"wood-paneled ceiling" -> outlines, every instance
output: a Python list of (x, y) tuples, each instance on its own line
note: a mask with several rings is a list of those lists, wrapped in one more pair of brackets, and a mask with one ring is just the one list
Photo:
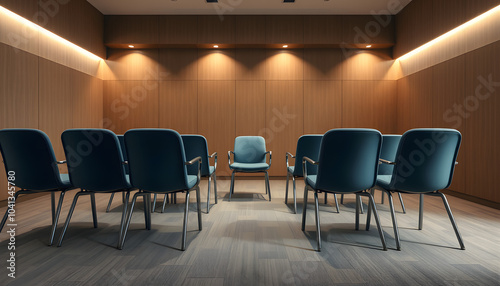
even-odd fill
[(221, 0), (217, 3), (206, 3), (206, 0), (97, 0), (86, 0), (105, 15), (318, 15), (345, 15), (396, 14), (404, 8), (412, 0), (296, 0), (295, 3), (283, 3), (283, 0)]

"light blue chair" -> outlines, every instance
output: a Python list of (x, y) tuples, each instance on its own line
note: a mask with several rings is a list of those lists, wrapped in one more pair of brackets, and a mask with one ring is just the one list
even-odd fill
[[(189, 161), (186, 161), (185, 151), (182, 139), (179, 133), (173, 130), (165, 129), (133, 129), (125, 132), (125, 144), (129, 161), (130, 175), (130, 179), (132, 186), (140, 190), (133, 197), (132, 202), (122, 240), (119, 249), (123, 248), (127, 231), (129, 227), (135, 204), (137, 197), (142, 196), (145, 202), (145, 209), (149, 210), (151, 201), (150, 197), (151, 193), (162, 193), (164, 194), (182, 192), (186, 192), (184, 215), (184, 220), (181, 247), (181, 251), (186, 249), (186, 241), (188, 217), (190, 192), (195, 190), (196, 192), (198, 219), (198, 227), (201, 232), (202, 226), (200, 203), (200, 191), (199, 184), (201, 176), (201, 157), (196, 157)], [(188, 175), (187, 166), (193, 165), (196, 164), (198, 170), (196, 175)], [(151, 230), (151, 221), (149, 218), (146, 223), (146, 228)], [(150, 217), (150, 211), (147, 211)]]
[[(7, 210), (2, 220), (0, 227), (0, 232), (9, 218), (9, 210), (14, 210), (15, 202), (20, 195), (40, 193), (47, 192), (51, 192), (52, 228), (50, 234), (49, 245), (53, 244), (54, 239), (64, 197), (65, 192), (73, 188), (70, 182), (67, 174), (60, 174), (57, 164), (63, 164), (66, 162), (56, 160), (52, 145), (48, 137), (44, 132), (34, 129), (5, 129), (0, 131), (0, 148), (9, 184), (9, 192), (14, 192), (14, 186), (18, 188), (13, 195), (14, 200), (9, 199)], [(55, 192), (60, 192), (59, 202), (56, 210), (55, 203)]]
[[(307, 157), (303, 158), (304, 179), (305, 183), (302, 225), (302, 231), (305, 231), (307, 203), (308, 192), (313, 190), (314, 194), (317, 240), (317, 250), (321, 252), (321, 241), (320, 224), (318, 200), (318, 194), (322, 192), (347, 194), (348, 193), (355, 193), (358, 202), (358, 196), (367, 196), (369, 199), (369, 206), (374, 212), (383, 249), (387, 250), (384, 236), (381, 228), (377, 210), (372, 196), (368, 190), (375, 185), (377, 176), (378, 162), (382, 139), (382, 135), (379, 131), (372, 129), (335, 129), (326, 132), (322, 139), (318, 161), (315, 161)], [(311, 165), (318, 165), (317, 175), (308, 175), (308, 167)], [(359, 230), (359, 204), (356, 204), (356, 218), (355, 229)]]
[[(377, 187), (385, 191), (389, 199), (397, 249), (400, 250), (400, 244), (399, 231), (395, 215), (393, 202), (391, 193), (395, 192), (399, 193), (420, 194), (419, 221), (419, 229), (422, 229), (423, 223), (423, 195), (437, 196), (441, 197), (460, 245), (460, 249), (465, 249), (463, 241), (445, 195), (439, 191), (449, 187), (451, 183), (462, 136), (457, 130), (451, 129), (412, 129), (403, 134), (394, 161), (389, 161), (382, 158), (380, 162), (393, 166), (392, 174), (386, 175), (379, 175), (377, 179)], [(367, 229), (369, 226), (370, 212), (368, 218)]]
[[(286, 154), (287, 177), (286, 181), (285, 204), (287, 204), (288, 196), (289, 177), (292, 177), (293, 189), (294, 209), (294, 213), (297, 213), (296, 192), (296, 187), (295, 178), (303, 177), (303, 173), (302, 160), (303, 157), (308, 157), (314, 160), (318, 160), (319, 151), (321, 142), (323, 135), (304, 135), (298, 138), (295, 156), (288, 152)], [(317, 170), (317, 166), (310, 166), (308, 171), (310, 175), (316, 174)], [(293, 167), (289, 165), (289, 158), (294, 158), (295, 160)], [(335, 201), (337, 212), (339, 212), (337, 198), (336, 194), (334, 194)], [(325, 204), (327, 203), (326, 196), (327, 195), (325, 192)]]
[(81, 189), (75, 195), (57, 246), (61, 246), (79, 197), (85, 195), (89, 195), (91, 199), (91, 203), (94, 228), (98, 226), (95, 202), (95, 193), (110, 193), (121, 192), (125, 193), (125, 202), (123, 206), (119, 237), (117, 247), (123, 234), (123, 228), (126, 216), (129, 196), (132, 188), (129, 182), (128, 176), (125, 173), (124, 164), (127, 164), (123, 159), (119, 141), (116, 135), (111, 131), (104, 129), (70, 129), (63, 132), (61, 136), (63, 146), (67, 161), (69, 176), (71, 184), (75, 187)]
[[(201, 135), (181, 135), (183, 142), (185, 150), (186, 157), (189, 158), (202, 157), (201, 168), (201, 178), (205, 177), (208, 178), (207, 210), (208, 214), (210, 210), (210, 196), (212, 177), (214, 184), (214, 190), (215, 204), (218, 203), (216, 175), (217, 161), (217, 152), (212, 153), (214, 154), (209, 155), (207, 141), (205, 137)], [(189, 175), (196, 175), (198, 171), (197, 166), (192, 165), (187, 167)], [(214, 158), (214, 166), (210, 166), (209, 161), (210, 158)], [(164, 198), (163, 207), (164, 208), (166, 202)]]
[[(228, 151), (228, 160), (229, 166), (232, 171), (231, 183), (229, 195), (229, 201), (231, 200), (231, 196), (234, 192), (234, 185), (235, 173), (239, 172), (244, 173), (265, 173), (265, 182), (266, 194), (269, 193), (269, 201), (271, 201), (271, 193), (269, 183), (268, 169), (271, 167), (272, 153), (271, 151), (266, 151), (265, 139), (260, 136), (240, 136), (235, 139), (234, 147), (234, 151)], [(269, 165), (266, 161), (267, 154), (269, 154)], [(231, 163), (231, 154), (233, 154), (233, 163)]]

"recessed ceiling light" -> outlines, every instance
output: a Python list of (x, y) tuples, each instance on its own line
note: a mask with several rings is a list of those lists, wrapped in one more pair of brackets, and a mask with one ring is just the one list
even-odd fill
[(134, 48), (134, 45), (128, 45), (129, 48)]
[(287, 48), (289, 46), (285, 44), (284, 46), (283, 44), (283, 48)]
[(283, 0), (283, 3), (293, 3), (296, 1), (294, 0)]
[(214, 48), (218, 48), (220, 46), (216, 45), (213, 45)]
[(206, 0), (207, 3), (218, 3), (218, 0)]
[(367, 45), (366, 48), (371, 48), (373, 46), (371, 45)]

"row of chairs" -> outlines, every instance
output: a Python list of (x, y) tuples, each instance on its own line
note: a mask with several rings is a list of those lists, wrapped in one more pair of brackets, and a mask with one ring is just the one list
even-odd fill
[[(288, 176), (297, 177), (303, 176), (305, 184), (302, 220), (302, 230), (305, 231), (307, 204), (309, 191), (313, 192), (315, 210), (317, 250), (321, 251), (321, 239), (318, 197), (320, 193), (329, 194), (356, 194), (355, 230), (359, 230), (359, 218), (361, 203), (361, 196), (365, 196), (369, 199), (366, 227), (369, 231), (372, 211), (376, 222), (383, 249), (387, 251), (387, 247), (372, 192), (376, 188), (386, 193), (388, 197), (397, 251), (401, 249), (398, 227), (393, 204), (392, 193), (398, 193), (404, 210), (400, 193), (420, 194), (419, 229), (422, 229), (423, 213), (423, 195), (437, 196), (441, 197), (461, 248), (466, 249), (445, 195), (439, 191), (450, 186), (461, 141), (461, 134), (455, 129), (415, 129), (407, 131), (401, 136), (383, 136), (379, 131), (372, 129), (336, 129), (329, 131), (322, 136), (301, 138), (298, 144), (306, 147), (298, 149), (294, 168), (288, 167)], [(294, 185), (294, 205), (296, 205), (295, 190)], [(286, 155), (292, 157), (291, 153)]]

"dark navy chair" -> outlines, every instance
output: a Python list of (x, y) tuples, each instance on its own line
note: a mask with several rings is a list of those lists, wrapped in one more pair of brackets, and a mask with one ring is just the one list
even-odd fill
[[(265, 182), (266, 194), (269, 193), (269, 201), (271, 201), (271, 196), (268, 171), (271, 165), (272, 155), (272, 151), (266, 151), (265, 139), (260, 136), (240, 136), (235, 139), (234, 147), (234, 151), (228, 151), (228, 160), (229, 166), (232, 171), (231, 183), (229, 195), (229, 201), (231, 200), (231, 196), (234, 192), (234, 185), (235, 173), (239, 172), (244, 173), (259, 173), (257, 172), (265, 173)], [(269, 165), (266, 161), (267, 154), (269, 154)], [(233, 154), (233, 162), (231, 164), (231, 154)]]
[[(125, 132), (125, 144), (129, 161), (130, 175), (130, 179), (132, 186), (140, 190), (133, 197), (133, 198), (120, 248), (124, 246), (127, 231), (129, 227), (134, 207), (137, 197), (142, 196), (146, 204), (146, 209), (150, 209), (151, 193), (162, 193), (164, 194), (182, 192), (186, 192), (184, 215), (184, 220), (181, 247), (181, 250), (185, 250), (188, 218), (190, 191), (196, 190), (198, 220), (198, 227), (201, 232), (202, 226), (200, 203), (200, 191), (199, 184), (201, 176), (201, 157), (196, 157), (189, 161), (186, 161), (185, 151), (182, 139), (179, 133), (173, 130), (163, 129), (133, 129)], [(191, 165), (196, 165), (198, 170), (196, 175), (189, 175), (186, 167)], [(151, 220), (148, 218), (146, 228), (151, 230)]]
[[(50, 234), (49, 246), (53, 244), (55, 234), (65, 193), (67, 191), (73, 188), (69, 181), (68, 174), (60, 174), (57, 164), (63, 164), (66, 162), (56, 160), (52, 145), (48, 137), (44, 132), (34, 129), (5, 129), (0, 131), (0, 148), (9, 184), (18, 188), (14, 195), (14, 201), (8, 200), (8, 207), (0, 226), (0, 231), (2, 230), (8, 218), (10, 206), (14, 209), (15, 200), (21, 195), (47, 192), (51, 192), (52, 224), (52, 228)], [(56, 211), (55, 204), (55, 192), (60, 192), (59, 202)]]
[[(126, 163), (128, 161), (125, 148), (124, 140), (124, 136), (122, 135), (117, 135), (117, 137), (120, 143), (121, 152), (122, 152), (123, 159)], [(110, 197), (106, 211), (107, 212), (109, 212), (115, 193), (112, 193)], [(130, 174), (129, 173), (129, 169), (128, 164), (125, 164), (124, 166), (126, 175)], [(125, 203), (125, 193), (122, 192), (123, 196), (122, 197), (122, 203)]]
[(85, 195), (89, 195), (91, 199), (94, 228), (98, 227), (97, 218), (97, 213), (95, 203), (95, 193), (107, 193), (122, 192), (126, 193), (125, 198), (125, 202), (123, 206), (118, 245), (123, 234), (123, 228), (126, 217), (128, 201), (131, 189), (132, 189), (125, 171), (124, 166), (125, 162), (123, 158), (118, 138), (113, 132), (105, 129), (71, 129), (63, 132), (61, 138), (67, 161), (70, 180), (73, 186), (81, 189), (75, 195), (57, 246), (61, 246), (73, 213), (79, 197)]
[(460, 249), (465, 249), (463, 241), (445, 195), (439, 191), (449, 187), (452, 181), (456, 160), (461, 142), (461, 135), (457, 130), (451, 129), (413, 129), (404, 133), (400, 141), (394, 161), (389, 161), (382, 158), (380, 160), (382, 163), (393, 166), (392, 174), (386, 175), (379, 175), (377, 181), (377, 187), (385, 191), (389, 199), (397, 249), (400, 250), (400, 245), (399, 232), (395, 215), (392, 197), (391, 193), (395, 192), (399, 193), (420, 194), (419, 229), (422, 229), (423, 217), (423, 195), (437, 196), (441, 197), (460, 245)]
[[(209, 156), (207, 141), (205, 137), (201, 135), (181, 135), (184, 145), (186, 158), (194, 158), (198, 156), (202, 158), (201, 167), (201, 177), (205, 177), (208, 178), (207, 210), (208, 214), (210, 210), (210, 196), (212, 177), (214, 184), (214, 190), (215, 204), (218, 204), (217, 191), (216, 175), (217, 161), (217, 153), (215, 152)], [(187, 166), (189, 175), (196, 175), (198, 170), (196, 165)], [(210, 158), (214, 158), (214, 166), (210, 166), (209, 161)], [(165, 207), (165, 199), (163, 204)]]
[[(381, 228), (377, 210), (372, 196), (369, 191), (376, 183), (379, 156), (382, 140), (382, 136), (379, 131), (372, 129), (334, 129), (325, 133), (322, 140), (318, 160), (317, 162), (307, 157), (303, 158), (304, 179), (305, 183), (302, 225), (302, 231), (305, 231), (307, 203), (308, 192), (313, 190), (314, 194), (317, 240), (317, 249), (321, 252), (321, 241), (320, 224), (318, 200), (318, 194), (322, 192), (347, 194), (348, 193), (354, 193), (358, 202), (358, 196), (367, 196), (369, 199), (369, 206), (374, 212), (383, 249), (387, 250), (384, 236)], [(317, 175), (308, 175), (308, 167), (312, 165), (317, 165)], [(356, 204), (356, 220), (355, 229), (359, 230), (359, 204)]]
[[(380, 158), (391, 161), (394, 161), (398, 147), (402, 135), (383, 135), (383, 140), (381, 149)], [(381, 164), (383, 165), (379, 165), (378, 174), (383, 176), (386, 175), (391, 175), (393, 170), (393, 165)], [(398, 193), (399, 199), (404, 214), (406, 211), (402, 197), (400, 193)], [(384, 204), (384, 196), (385, 192), (382, 192), (382, 196), (381, 203)], [(344, 196), (342, 193), (341, 198), (341, 204), (343, 204)], [(375, 188), (373, 188), (371, 193), (374, 195)], [(361, 205), (361, 213), (363, 213), (362, 203)]]
[[(296, 192), (296, 187), (295, 178), (303, 177), (303, 172), (302, 161), (303, 157), (308, 157), (317, 162), (320, 148), (320, 146), (323, 135), (304, 135), (298, 138), (295, 156), (287, 151), (286, 155), (287, 177), (286, 181), (285, 204), (287, 204), (288, 196), (289, 177), (293, 178), (292, 179), (293, 187), (294, 209), (294, 213), (297, 213)], [(308, 171), (311, 176), (317, 173), (317, 166), (313, 166), (315, 165), (309, 167)], [(293, 167), (289, 165), (289, 158), (294, 158), (295, 160)], [(336, 194), (334, 194), (335, 201), (337, 212), (339, 212), (337, 198)], [(326, 203), (326, 194), (325, 192), (325, 205)]]

